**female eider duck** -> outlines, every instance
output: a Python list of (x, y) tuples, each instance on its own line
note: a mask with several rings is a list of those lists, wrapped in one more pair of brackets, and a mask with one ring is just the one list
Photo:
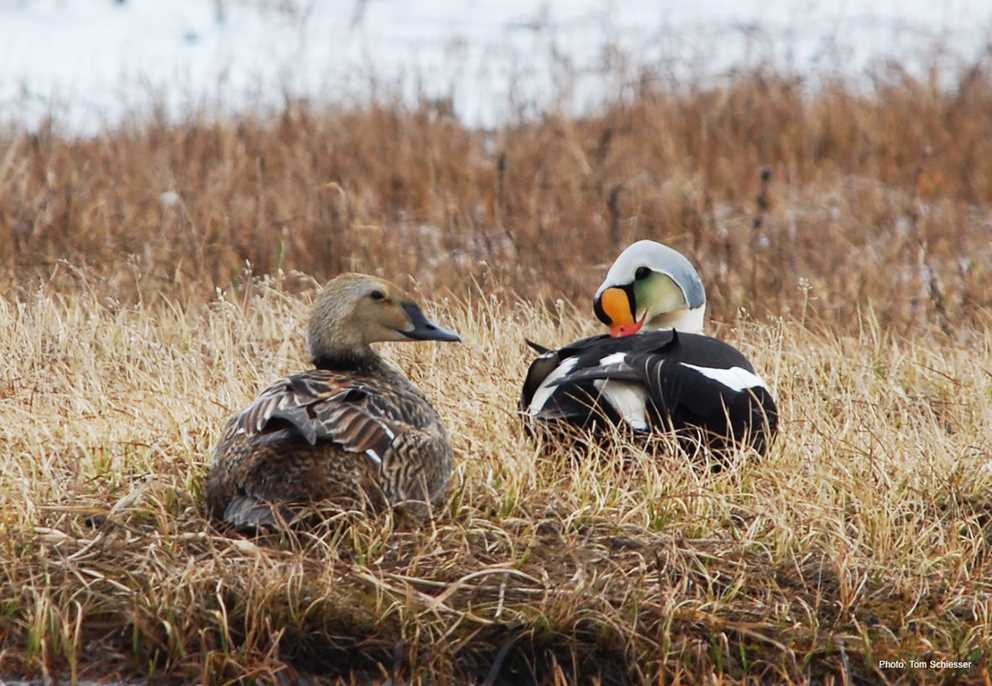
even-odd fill
[(638, 433), (674, 430), (690, 454), (700, 443), (719, 451), (733, 446), (750, 447), (763, 455), (777, 429), (777, 408), (768, 387), (742, 353), (727, 343), (702, 335), (706, 302), (704, 286), (695, 268), (682, 254), (660, 243), (642, 239), (628, 247), (614, 262), (594, 297), (595, 315), (611, 330), (609, 334), (583, 339), (554, 351), (527, 341), (540, 355), (530, 366), (522, 391), (520, 408), (530, 422), (562, 422), (588, 429), (604, 419), (613, 424), (625, 424)]
[(308, 340), (314, 368), (281, 379), (262, 392), (255, 401), (228, 421), (216, 450), (206, 485), (206, 500), (211, 516), (243, 530), (271, 526), (288, 515), (285, 505), (328, 499), (353, 503), (366, 497), (372, 502), (421, 511), (443, 498), (452, 466), (452, 450), (438, 413), (400, 370), (376, 354), (369, 344), (382, 341), (460, 341), (459, 336), (428, 321), (418, 304), (397, 286), (379, 278), (358, 274), (343, 274), (330, 281), (318, 296), (309, 323)]

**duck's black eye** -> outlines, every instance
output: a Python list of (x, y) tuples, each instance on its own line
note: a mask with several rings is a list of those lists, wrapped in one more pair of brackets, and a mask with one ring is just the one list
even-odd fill
[(642, 266), (637, 268), (635, 272), (635, 279), (640, 280), (647, 278), (651, 273), (651, 269), (645, 266)]
[(374, 290), (368, 295), (372, 300), (379, 301), (383, 300), (385, 296), (383, 292), (379, 290)]

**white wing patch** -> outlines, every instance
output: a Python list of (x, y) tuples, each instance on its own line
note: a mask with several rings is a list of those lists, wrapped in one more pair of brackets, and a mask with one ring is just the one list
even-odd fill
[(600, 366), (606, 366), (614, 364), (625, 364), (626, 357), (626, 353), (622, 352), (617, 352), (602, 358), (600, 361)]
[(625, 421), (629, 425), (636, 430), (647, 430), (646, 409), (647, 391), (640, 383), (603, 379), (593, 381), (595, 387)]
[(682, 362), (683, 366), (696, 370), (708, 378), (712, 379), (737, 392), (741, 392), (745, 389), (759, 387), (767, 389), (765, 382), (758, 376), (740, 367), (720, 368), (703, 367)]
[(578, 362), (578, 358), (573, 357), (565, 360), (544, 379), (536, 391), (528, 408), (528, 414), (532, 416), (538, 415), (557, 388), (551, 384), (571, 372)]

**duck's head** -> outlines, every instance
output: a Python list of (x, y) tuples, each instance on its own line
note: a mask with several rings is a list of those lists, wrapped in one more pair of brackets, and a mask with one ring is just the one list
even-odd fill
[(691, 333), (702, 333), (706, 302), (704, 286), (696, 270), (685, 256), (665, 245), (649, 240), (641, 240), (631, 245), (623, 251), (610, 268), (604, 281), (595, 293), (594, 309), (598, 318), (609, 327), (611, 335), (617, 337), (635, 334), (643, 327), (650, 329), (672, 328)]
[(429, 321), (415, 299), (398, 286), (384, 279), (364, 274), (346, 273), (336, 277), (326, 284), (315, 302), (308, 329), (308, 340), (312, 357), (317, 362), (358, 355), (368, 351), (371, 343), (393, 341), (461, 341), (458, 335)]

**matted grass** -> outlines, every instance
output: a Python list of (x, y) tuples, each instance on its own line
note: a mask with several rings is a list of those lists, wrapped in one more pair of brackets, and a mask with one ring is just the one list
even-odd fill
[[(205, 303), (144, 296), (140, 304), (122, 305), (101, 295), (99, 284), (79, 271), (80, 288), (65, 294), (43, 285), (28, 297), (0, 301), (0, 662), (3, 672), (70, 677), (132, 675), (217, 683), (239, 678), (290, 681), (307, 674), (354, 683), (625, 683), (771, 681), (989, 680), (985, 656), (992, 643), (992, 331), (981, 327), (950, 339), (934, 333), (903, 340), (881, 331), (867, 313), (851, 335), (810, 330), (796, 319), (727, 323), (719, 333), (748, 354), (776, 392), (782, 416), (781, 435), (767, 457), (712, 474), (663, 449), (653, 456), (621, 438), (574, 461), (559, 448), (529, 440), (514, 413), (527, 358), (523, 336), (554, 345), (597, 330), (585, 307), (531, 305), (498, 288), (469, 300), (435, 299), (432, 313), (462, 333), (462, 345), (414, 344), (383, 346), (435, 403), (451, 430), (458, 463), (449, 498), (434, 520), (414, 528), (385, 514), (337, 513), (318, 531), (254, 539), (225, 534), (206, 521), (200, 497), (211, 448), (225, 415), (245, 405), (264, 384), (305, 364), (301, 333), (313, 284), (297, 276), (254, 279)], [(968, 670), (879, 669), (879, 660), (970, 660)]]

